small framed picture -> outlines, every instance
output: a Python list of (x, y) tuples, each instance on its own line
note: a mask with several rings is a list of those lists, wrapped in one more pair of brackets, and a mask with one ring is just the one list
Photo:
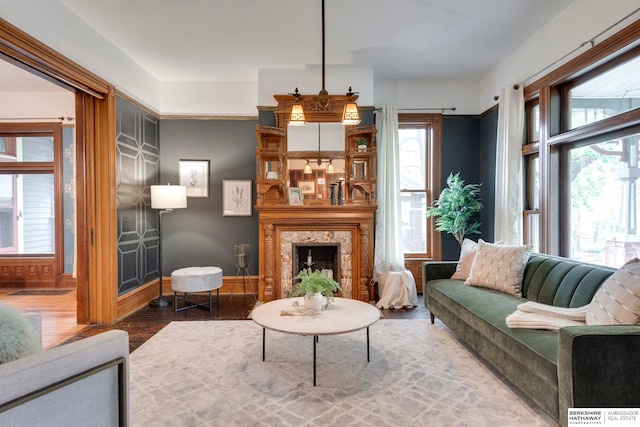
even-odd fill
[(290, 187), (288, 190), (289, 205), (296, 205), (300, 206), (303, 205), (304, 195), (301, 188), (294, 187)]
[(187, 197), (196, 198), (209, 198), (209, 160), (195, 160), (181, 159), (179, 162), (179, 185), (186, 186), (186, 191)]
[(252, 180), (222, 180), (223, 216), (252, 216)]
[(302, 191), (303, 194), (307, 195), (307, 194), (311, 195), (315, 195), (316, 191), (315, 190), (315, 181), (298, 181), (298, 186)]

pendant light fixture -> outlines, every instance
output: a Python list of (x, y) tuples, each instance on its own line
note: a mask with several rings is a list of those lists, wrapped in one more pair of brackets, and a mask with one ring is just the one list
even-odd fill
[[(321, 109), (327, 109), (329, 102), (329, 94), (325, 87), (325, 1), (323, 0), (321, 2), (322, 53), (322, 88), (318, 95), (318, 104)], [(348, 98), (343, 111), (342, 120), (342, 125), (356, 125), (360, 123), (360, 118), (357, 105), (355, 101), (351, 99), (355, 94), (350, 86), (347, 95)], [(296, 88), (294, 94), (295, 100), (291, 110), (289, 125), (302, 126), (306, 124), (306, 120), (302, 104), (300, 100), (301, 95), (298, 92), (298, 88)]]

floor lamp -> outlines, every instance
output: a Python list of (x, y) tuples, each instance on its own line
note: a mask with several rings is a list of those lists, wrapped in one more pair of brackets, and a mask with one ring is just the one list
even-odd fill
[(173, 186), (168, 184), (166, 185), (151, 185), (151, 205), (152, 209), (158, 209), (159, 223), (159, 241), (158, 245), (159, 249), (159, 291), (158, 298), (149, 302), (149, 306), (163, 308), (172, 304), (172, 299), (163, 299), (163, 278), (162, 261), (163, 257), (162, 248), (162, 215), (166, 213), (171, 213), (174, 209), (187, 208), (186, 186)]

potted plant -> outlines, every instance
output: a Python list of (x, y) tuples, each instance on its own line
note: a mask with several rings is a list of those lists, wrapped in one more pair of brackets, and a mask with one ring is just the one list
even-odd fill
[(465, 185), (458, 172), (454, 176), (452, 172), (447, 179), (448, 188), (445, 188), (441, 193), (438, 200), (435, 201), (434, 206), (427, 209), (427, 217), (436, 217), (436, 231), (452, 234), (461, 246), (465, 237), (470, 234), (482, 234), (478, 229), (481, 224), (474, 220), (475, 215), (480, 211), (483, 206), (479, 196), (481, 184), (469, 184)]
[(329, 277), (325, 276), (318, 270), (312, 271), (312, 268), (302, 269), (294, 279), (298, 279), (298, 282), (293, 285), (288, 297), (304, 296), (305, 300), (305, 307), (313, 310), (320, 311), (324, 304), (324, 298), (327, 298), (329, 303), (333, 297), (333, 293), (337, 291), (341, 291), (341, 287), (336, 281)]
[(362, 138), (364, 139), (358, 139), (358, 151), (367, 151), (367, 139)]

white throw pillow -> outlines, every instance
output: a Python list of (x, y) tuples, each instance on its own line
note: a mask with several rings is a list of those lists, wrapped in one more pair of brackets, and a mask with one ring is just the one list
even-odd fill
[(461, 247), (460, 256), (459, 260), (456, 267), (456, 270), (452, 276), (451, 279), (465, 280), (469, 276), (478, 245), (477, 243), (467, 238), (465, 238)]
[(482, 287), (491, 289), (517, 296), (522, 296), (521, 292), (522, 282), (527, 261), (532, 249), (532, 246), (514, 246), (493, 244), (485, 242), (480, 238), (469, 277), (465, 281), (465, 285)]
[(627, 325), (636, 325), (640, 324), (640, 261), (637, 257), (626, 263), (607, 279), (597, 291), (588, 307), (586, 318), (587, 325), (614, 325), (618, 324)]

